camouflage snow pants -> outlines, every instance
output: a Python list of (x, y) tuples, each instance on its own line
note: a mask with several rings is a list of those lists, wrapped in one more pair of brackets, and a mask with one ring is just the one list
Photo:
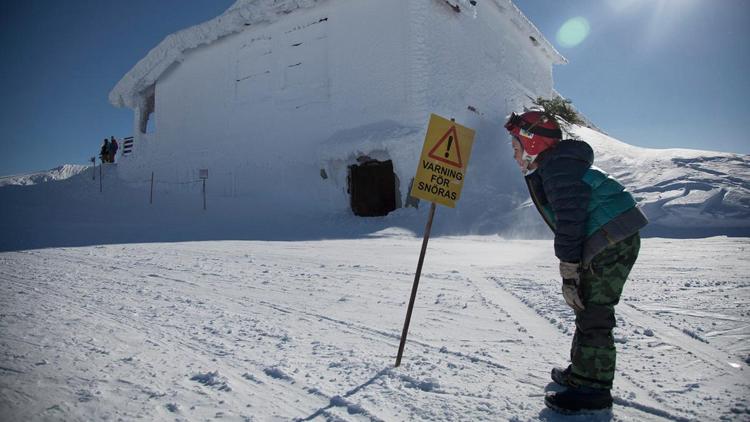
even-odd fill
[(636, 234), (606, 248), (592, 259), (591, 264), (582, 270), (580, 291), (585, 310), (576, 314), (576, 329), (572, 344), (571, 355), (572, 368), (571, 384), (597, 388), (611, 389), (615, 371), (616, 353), (612, 331), (616, 324), (614, 306), (618, 304), (625, 282), (637, 258), (640, 246), (640, 235)]

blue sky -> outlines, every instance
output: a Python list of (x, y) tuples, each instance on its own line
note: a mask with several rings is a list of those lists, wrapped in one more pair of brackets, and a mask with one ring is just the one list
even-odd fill
[(116, 108), (108, 103), (108, 94), (114, 86), (137, 62), (170, 33), (215, 17), (232, 4), (232, 0), (12, 0), (0, 2), (0, 127), (0, 176), (52, 168), (65, 163), (85, 163), (89, 157), (96, 155), (103, 139), (112, 135), (121, 138), (132, 134), (133, 115), (131, 110)]
[[(750, 94), (750, 48), (745, 40), (750, 39), (750, 1), (740, 0), (515, 0), (519, 7), (571, 63), (554, 69), (556, 88), (602, 129), (629, 144), (656, 148), (679, 147), (750, 153), (746, 99)], [(103, 138), (112, 135), (121, 138), (132, 133), (132, 111), (111, 106), (107, 98), (109, 91), (129, 69), (168, 34), (216, 16), (232, 4), (233, 0), (105, 0), (91, 1), (20, 0), (0, 1), (0, 176), (52, 168), (64, 163), (85, 163), (88, 157), (95, 155)], [(587, 36), (557, 39), (558, 30), (573, 17), (589, 26)]]
[[(569, 61), (567, 65), (554, 67), (555, 88), (604, 131), (627, 143), (652, 148), (682, 147), (749, 154), (750, 150), (750, 134), (747, 129), (747, 103), (750, 93), (750, 0), (516, 0), (517, 5)], [(557, 40), (557, 32), (568, 20), (580, 16), (589, 22), (590, 31), (587, 38), (576, 46), (564, 47)]]

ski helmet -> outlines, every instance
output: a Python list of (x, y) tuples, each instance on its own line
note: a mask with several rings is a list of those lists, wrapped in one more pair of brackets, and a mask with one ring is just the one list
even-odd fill
[(512, 113), (505, 125), (505, 127), (521, 144), (526, 155), (535, 159), (537, 155), (553, 146), (562, 139), (562, 132), (556, 120), (539, 111), (529, 111), (519, 115)]

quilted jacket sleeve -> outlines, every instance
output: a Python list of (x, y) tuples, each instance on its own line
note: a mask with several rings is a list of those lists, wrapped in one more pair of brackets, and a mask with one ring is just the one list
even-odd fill
[(582, 180), (583, 176), (590, 166), (587, 162), (573, 158), (559, 157), (545, 164), (544, 168), (540, 175), (547, 199), (556, 217), (554, 246), (556, 255), (561, 261), (570, 262), (580, 262), (586, 233), (586, 224), (588, 217), (588, 207), (591, 196), (591, 187)]

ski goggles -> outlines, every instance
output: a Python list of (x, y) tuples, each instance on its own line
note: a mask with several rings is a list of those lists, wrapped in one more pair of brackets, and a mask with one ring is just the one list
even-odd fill
[(522, 131), (522, 130), (537, 135), (550, 138), (558, 139), (562, 138), (562, 134), (561, 130), (556, 128), (554, 129), (537, 126), (545, 120), (541, 118), (532, 123), (525, 121), (522, 116), (513, 112), (504, 126), (511, 133), (516, 134)]

